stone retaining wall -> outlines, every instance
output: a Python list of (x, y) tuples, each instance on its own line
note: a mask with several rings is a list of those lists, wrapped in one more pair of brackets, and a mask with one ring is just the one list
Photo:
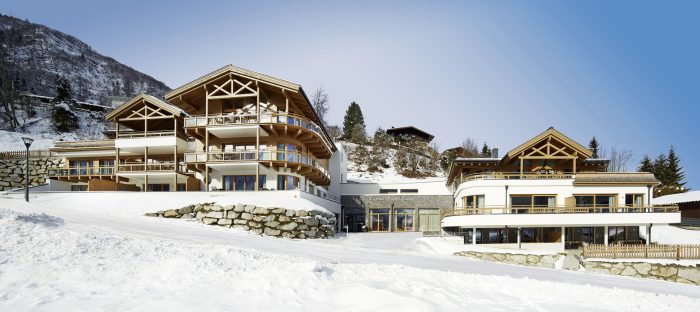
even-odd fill
[[(15, 189), (24, 187), (25, 169), (26, 160), (0, 160), (0, 191)], [(48, 171), (51, 169), (55, 169), (64, 166), (64, 159), (51, 157), (51, 158), (46, 157), (44, 158), (29, 159), (29, 177), (30, 185), (37, 186), (46, 183)]]
[(494, 252), (459, 251), (454, 254), (455, 255), (478, 259), (486, 261), (498, 262), (521, 265), (538, 267), (555, 268), (556, 262), (560, 259), (561, 255), (545, 255), (523, 254), (500, 253)]
[(670, 281), (696, 285), (700, 285), (700, 265), (690, 266), (684, 266), (676, 264), (662, 264), (643, 262), (617, 262), (595, 261), (583, 261), (583, 266), (586, 271), (600, 272), (613, 275), (618, 275)]
[(147, 213), (146, 216), (170, 218), (191, 219), (196, 219), (207, 225), (215, 225), (230, 228), (242, 229), (248, 231), (269, 236), (304, 239), (323, 238), (335, 236), (336, 220), (335, 215), (328, 212), (296, 210), (275, 207), (269, 208), (240, 204), (223, 206), (215, 203), (202, 203), (204, 204), (191, 205), (176, 209)]

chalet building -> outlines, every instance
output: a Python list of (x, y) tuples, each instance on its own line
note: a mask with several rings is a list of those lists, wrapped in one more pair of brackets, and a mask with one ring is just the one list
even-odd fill
[(527, 242), (530, 246), (551, 247), (557, 249), (574, 248), (584, 243), (594, 243), (599, 244), (640, 242), (644, 240), (639, 232), (639, 227), (680, 222), (680, 214), (677, 206), (651, 205), (652, 188), (660, 183), (651, 173), (606, 172), (608, 160), (591, 158), (592, 152), (551, 127), (542, 133), (506, 153), (503, 157), (483, 158), (456, 158), (450, 166), (446, 184), (453, 196), (454, 209), (446, 212), (441, 221), (442, 229), (447, 233), (464, 235), (467, 242), (474, 244), (487, 244), (520, 245)]
[(408, 126), (404, 127), (393, 127), (385, 131), (390, 136), (394, 138), (394, 140), (399, 142), (407, 138), (411, 138), (419, 142), (423, 143), (427, 145), (433, 140), (434, 136), (413, 126)]
[(318, 118), (301, 86), (291, 82), (234, 66), (228, 65), (192, 81), (165, 94), (164, 100), (145, 94), (138, 95), (108, 113), (105, 118), (114, 124), (114, 129), (108, 133), (109, 139), (97, 141), (57, 142), (52, 151), (66, 159), (66, 167), (49, 173), (53, 190), (96, 191), (197, 191), (224, 192), (299, 191), (333, 201), (339, 210), (339, 194), (329, 194), (333, 175), (337, 174), (336, 185), (344, 176), (341, 167), (342, 159), (332, 157), (338, 150)]
[(681, 223), (683, 224), (696, 226), (700, 225), (700, 191), (691, 191), (682, 193), (667, 195), (655, 198), (651, 201), (655, 204), (678, 205), (681, 215)]

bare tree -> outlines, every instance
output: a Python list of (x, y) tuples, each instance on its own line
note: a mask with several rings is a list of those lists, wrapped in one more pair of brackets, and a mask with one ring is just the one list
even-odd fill
[(629, 168), (629, 164), (633, 156), (632, 150), (622, 149), (612, 146), (609, 151), (603, 147), (600, 148), (600, 154), (602, 158), (609, 160), (607, 171), (610, 172), (627, 172)]
[(475, 156), (479, 154), (478, 147), (478, 145), (474, 139), (470, 137), (468, 137), (462, 142), (461, 146), (464, 150), (464, 155), (459, 155), (457, 156), (466, 157), (471, 157)]
[(326, 115), (329, 109), (329, 96), (321, 85), (316, 90), (312, 95), (311, 99), (312, 105), (318, 116), (324, 127), (328, 124), (326, 120)]

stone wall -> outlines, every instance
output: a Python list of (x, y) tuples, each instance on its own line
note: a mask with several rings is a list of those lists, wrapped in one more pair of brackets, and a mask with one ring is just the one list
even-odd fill
[(618, 275), (670, 281), (698, 285), (700, 285), (700, 265), (690, 266), (686, 266), (675, 264), (663, 264), (643, 262), (618, 262), (592, 261), (583, 261), (583, 266), (586, 271), (600, 272), (613, 275)]
[[(0, 191), (15, 189), (24, 187), (25, 169), (26, 160), (0, 160)], [(30, 185), (37, 186), (46, 183), (48, 171), (54, 169), (64, 166), (64, 160), (60, 158), (37, 158), (29, 160), (29, 167), (30, 173), (29, 177)]]
[(240, 204), (223, 206), (215, 203), (202, 203), (204, 204), (191, 205), (176, 209), (147, 213), (146, 216), (170, 218), (191, 219), (196, 219), (208, 225), (215, 225), (230, 228), (240, 229), (269, 236), (304, 239), (325, 238), (335, 236), (336, 218), (332, 213), (316, 211), (295, 210), (275, 207), (269, 208)]
[(499, 253), (493, 252), (461, 251), (454, 254), (455, 255), (478, 259), (486, 261), (498, 262), (512, 264), (538, 267), (555, 268), (556, 262), (560, 259), (561, 255), (546, 255), (524, 254)]

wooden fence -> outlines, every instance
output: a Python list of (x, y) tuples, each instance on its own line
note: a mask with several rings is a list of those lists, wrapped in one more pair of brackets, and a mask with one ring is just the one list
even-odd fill
[(623, 258), (637, 258), (660, 259), (700, 259), (700, 245), (662, 245), (654, 244), (648, 245), (642, 244), (622, 245), (584, 244), (583, 249), (583, 256), (589, 258), (606, 258), (610, 259)]
[[(0, 160), (19, 160), (26, 159), (27, 151), (0, 151)], [(29, 158), (35, 158), (50, 157), (55, 155), (54, 153), (48, 150), (29, 150)]]

